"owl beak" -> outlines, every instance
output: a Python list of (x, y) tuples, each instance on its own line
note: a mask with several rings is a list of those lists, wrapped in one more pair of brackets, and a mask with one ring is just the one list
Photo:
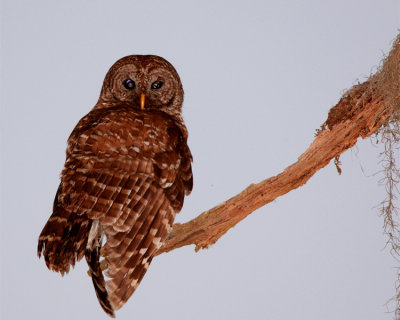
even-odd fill
[(145, 104), (145, 99), (146, 97), (144, 93), (141, 93), (140, 98), (140, 102), (141, 110), (144, 110)]

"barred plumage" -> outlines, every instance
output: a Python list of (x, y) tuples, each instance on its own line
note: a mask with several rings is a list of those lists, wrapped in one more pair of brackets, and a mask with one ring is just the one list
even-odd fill
[[(65, 166), (61, 175), (61, 182), (56, 195), (52, 214), (39, 237), (38, 250), (39, 257), (43, 253), (48, 268), (63, 274), (68, 272), (71, 267), (85, 255), (97, 296), (102, 307), (110, 316), (126, 302), (136, 289), (147, 270), (155, 253), (164, 242), (172, 226), (176, 213), (181, 210), (185, 194), (189, 194), (193, 183), (191, 167), (192, 156), (187, 145), (187, 131), (181, 116), (183, 92), (179, 77), (173, 67), (164, 59), (154, 56), (128, 56), (116, 62), (106, 76), (99, 101), (90, 113), (81, 119), (69, 137)], [(122, 85), (127, 79), (135, 82), (135, 89)], [(151, 86), (155, 81), (159, 82), (157, 86)], [(104, 256), (104, 262), (100, 262), (100, 256)], [(110, 279), (105, 280), (104, 275)]]

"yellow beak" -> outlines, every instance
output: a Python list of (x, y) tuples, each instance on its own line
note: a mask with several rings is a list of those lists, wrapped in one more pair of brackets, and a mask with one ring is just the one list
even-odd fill
[(145, 99), (146, 97), (144, 93), (141, 93), (140, 100), (141, 111), (142, 110), (144, 110), (145, 104)]

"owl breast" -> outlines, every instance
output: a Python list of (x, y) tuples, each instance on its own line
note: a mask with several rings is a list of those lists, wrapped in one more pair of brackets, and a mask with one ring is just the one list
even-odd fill
[(71, 159), (80, 161), (79, 165), (73, 165), (89, 170), (100, 171), (109, 168), (117, 169), (138, 174), (146, 174), (153, 177), (158, 173), (160, 185), (166, 187), (173, 182), (181, 161), (180, 157), (189, 151), (187, 147), (180, 129), (169, 115), (162, 112), (136, 110), (129, 107), (118, 107), (114, 108), (95, 110), (90, 113), (79, 122), (69, 139), (67, 154), (67, 158), (72, 155)]

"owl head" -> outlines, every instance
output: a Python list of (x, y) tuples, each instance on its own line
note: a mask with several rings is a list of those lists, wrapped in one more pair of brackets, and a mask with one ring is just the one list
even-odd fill
[(158, 109), (173, 115), (181, 114), (183, 99), (183, 88), (178, 74), (173, 66), (167, 61), (159, 56), (151, 55), (131, 55), (119, 59), (109, 70), (104, 80), (99, 100), (97, 104), (97, 108), (102, 106), (113, 105), (116, 103), (128, 105), (134, 108), (146, 110)]

